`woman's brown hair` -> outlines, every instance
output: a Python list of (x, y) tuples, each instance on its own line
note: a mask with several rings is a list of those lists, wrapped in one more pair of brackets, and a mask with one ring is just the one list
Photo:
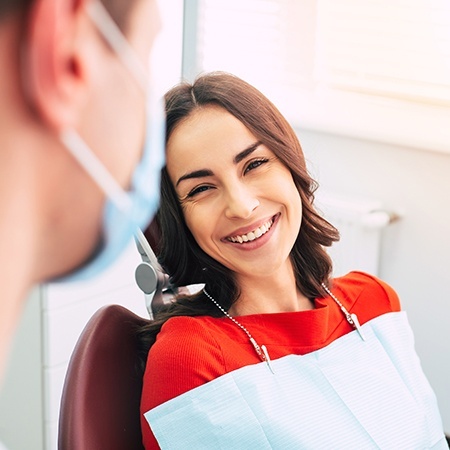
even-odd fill
[[(302, 224), (291, 254), (298, 290), (311, 299), (325, 295), (321, 283), (327, 283), (332, 270), (332, 262), (324, 249), (339, 239), (339, 232), (315, 211), (313, 204), (317, 184), (308, 174), (302, 149), (294, 130), (279, 111), (260, 91), (237, 77), (226, 73), (216, 72), (200, 76), (193, 84), (184, 82), (170, 90), (166, 95), (166, 143), (178, 125), (197, 109), (213, 105), (225, 109), (243, 123), (260, 142), (271, 150), (291, 172), (302, 201)], [(179, 201), (166, 169), (164, 167), (161, 182), (161, 202), (157, 220), (161, 235), (158, 257), (162, 266), (170, 276), (173, 285), (180, 286), (204, 283), (207, 290), (227, 311), (239, 296), (239, 290), (232, 272), (201, 250), (186, 225)], [(154, 321), (140, 332), (144, 352), (145, 356), (165, 321), (174, 316), (198, 316), (202, 315), (221, 316), (222, 312), (201, 292), (195, 295), (181, 295), (172, 303), (157, 314)]]

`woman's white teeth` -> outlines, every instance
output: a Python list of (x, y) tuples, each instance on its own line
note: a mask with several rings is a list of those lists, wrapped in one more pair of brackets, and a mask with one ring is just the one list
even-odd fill
[(250, 242), (260, 237), (266, 233), (271, 227), (273, 223), (272, 219), (270, 220), (254, 230), (248, 233), (243, 235), (235, 236), (228, 238), (231, 242), (237, 243)]

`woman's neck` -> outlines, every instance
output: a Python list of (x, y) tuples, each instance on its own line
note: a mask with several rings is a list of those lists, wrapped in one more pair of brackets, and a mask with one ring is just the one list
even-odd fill
[(237, 316), (255, 314), (287, 312), (292, 312), (314, 309), (314, 303), (300, 292), (297, 287), (293, 270), (284, 270), (262, 277), (238, 276), (237, 280), (241, 294), (237, 300), (230, 309), (229, 314)]

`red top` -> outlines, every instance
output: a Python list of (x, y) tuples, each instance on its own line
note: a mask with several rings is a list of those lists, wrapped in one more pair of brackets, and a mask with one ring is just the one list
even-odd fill
[[(143, 414), (153, 408), (192, 389), (217, 378), (229, 372), (244, 366), (261, 362), (246, 334), (227, 317), (217, 318), (202, 316), (200, 317), (175, 317), (168, 320), (164, 325), (149, 353), (144, 379), (143, 391), (141, 401), (141, 419), (144, 445), (146, 449), (160, 449)], [(291, 354), (303, 355), (324, 347), (353, 329), (336, 303), (329, 297), (315, 299), (315, 309), (306, 311), (241, 316), (237, 319), (250, 333), (259, 345), (265, 345), (272, 360)], [(400, 310), (400, 303), (397, 295), (391, 287), (373, 276), (359, 272), (352, 272), (345, 276), (334, 279), (332, 291), (350, 313), (356, 313), (361, 324), (386, 313)]]

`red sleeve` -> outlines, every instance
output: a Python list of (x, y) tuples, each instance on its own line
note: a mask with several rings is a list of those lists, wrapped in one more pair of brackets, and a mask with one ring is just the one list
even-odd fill
[(177, 317), (168, 320), (162, 328), (155, 343), (150, 350), (144, 375), (141, 402), (141, 423), (144, 447), (148, 450), (159, 448), (148, 423), (143, 414), (153, 408), (192, 389), (220, 376), (225, 372), (222, 352), (212, 333), (202, 321), (191, 317)]
[(339, 287), (350, 302), (350, 312), (357, 312), (360, 322), (364, 323), (383, 314), (391, 312), (397, 312), (401, 310), (400, 300), (397, 294), (389, 284), (370, 274), (355, 271), (350, 273), (345, 277), (336, 280)]
[(401, 309), (401, 304), (398, 295), (394, 289), (390, 285), (374, 276), (366, 275), (370, 277), (374, 281), (377, 286), (377, 289), (381, 289), (380, 295), (391, 312), (399, 312)]

